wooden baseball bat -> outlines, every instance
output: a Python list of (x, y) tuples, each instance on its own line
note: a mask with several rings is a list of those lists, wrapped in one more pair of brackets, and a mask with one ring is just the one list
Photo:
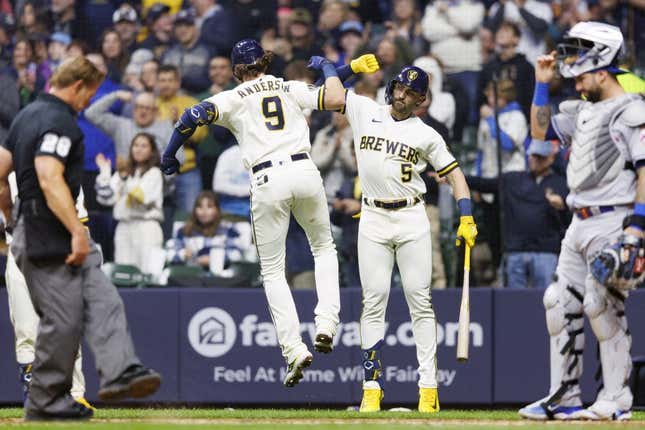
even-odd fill
[(457, 361), (464, 362), (468, 360), (469, 350), (469, 330), (470, 320), (469, 297), (469, 282), (470, 260), (470, 246), (466, 243), (465, 245), (463, 279), (462, 295), (461, 300), (458, 328), (457, 353)]

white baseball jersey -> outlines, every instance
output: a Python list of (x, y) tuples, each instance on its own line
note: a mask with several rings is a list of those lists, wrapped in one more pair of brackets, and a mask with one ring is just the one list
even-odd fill
[(426, 187), (420, 176), (429, 161), (440, 176), (444, 176), (459, 165), (448, 149), (446, 143), (436, 131), (414, 115), (399, 122), (390, 115), (390, 105), (381, 105), (368, 98), (348, 91), (346, 102), (346, 115), (353, 131), (355, 150), (363, 195), (367, 198), (373, 198), (390, 200), (417, 196), (426, 192)]
[(275, 156), (286, 156), (310, 150), (309, 127), (302, 109), (323, 109), (323, 90), (299, 81), (288, 81), (269, 75), (264, 75), (256, 79), (242, 83), (232, 90), (224, 91), (205, 100), (216, 106), (216, 111), (213, 123), (226, 127), (234, 134), (241, 148), (243, 163), (247, 169), (260, 162)]

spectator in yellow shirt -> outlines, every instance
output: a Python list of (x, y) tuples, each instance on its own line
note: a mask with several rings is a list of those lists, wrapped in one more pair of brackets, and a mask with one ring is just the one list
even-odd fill
[[(198, 194), (202, 191), (202, 182), (197, 163), (196, 145), (202, 142), (207, 137), (208, 128), (201, 126), (191, 137), (188, 143), (184, 148), (185, 154), (185, 159), (176, 180), (175, 203), (180, 210), (187, 212), (191, 211)], [(184, 110), (191, 107), (200, 101), (180, 92), (181, 77), (178, 68), (173, 65), (161, 65), (158, 71), (156, 88), (158, 93), (157, 104), (159, 119), (166, 119), (176, 122)]]

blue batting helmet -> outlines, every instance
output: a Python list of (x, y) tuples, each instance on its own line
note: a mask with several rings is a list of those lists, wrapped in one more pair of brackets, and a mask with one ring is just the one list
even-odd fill
[(410, 88), (421, 95), (425, 96), (427, 93), (429, 85), (429, 79), (427, 73), (418, 67), (414, 66), (406, 66), (391, 80), (387, 84), (385, 95), (386, 104), (392, 104), (392, 99), (394, 84), (397, 82)]
[(244, 64), (248, 65), (253, 64), (262, 57), (265, 53), (263, 49), (257, 41), (252, 39), (244, 39), (237, 42), (234, 46), (231, 53), (231, 60), (233, 67), (239, 64)]

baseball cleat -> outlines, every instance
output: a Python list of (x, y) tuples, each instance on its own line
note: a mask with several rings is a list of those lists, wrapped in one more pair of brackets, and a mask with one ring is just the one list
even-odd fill
[(376, 412), (380, 411), (380, 403), (384, 395), (383, 390), (379, 388), (364, 388), (362, 401), (359, 410), (359, 412), (363, 413)]
[(426, 413), (435, 413), (439, 412), (440, 408), (438, 399), (438, 395), (437, 388), (419, 388), (419, 399), (418, 408), (419, 412)]
[(161, 384), (161, 376), (153, 370), (140, 365), (134, 365), (129, 368), (118, 378), (99, 390), (99, 397), (101, 401), (120, 400), (128, 397), (137, 398), (146, 397), (156, 392)]
[(307, 350), (303, 355), (293, 361), (289, 364), (287, 373), (284, 380), (284, 387), (293, 387), (300, 382), (303, 377), (303, 369), (308, 368), (312, 364), (313, 360), (313, 356)]
[(632, 416), (631, 410), (624, 410), (618, 407), (615, 401), (602, 400), (598, 400), (588, 408), (581, 410), (579, 419), (597, 421), (605, 420), (624, 421), (630, 420)]
[(585, 409), (581, 406), (566, 406), (556, 405), (548, 406), (541, 401), (526, 406), (518, 411), (519, 415), (524, 418), (532, 420), (544, 421), (549, 420), (575, 420), (582, 419), (581, 414)]
[(322, 330), (317, 333), (315, 337), (314, 348), (316, 352), (328, 354), (328, 353), (332, 352), (333, 348), (333, 335), (326, 331)]
[(85, 407), (92, 410), (92, 411), (96, 411), (96, 408), (89, 403), (86, 398), (82, 397), (80, 397), (75, 399), (75, 401), (79, 403)]

